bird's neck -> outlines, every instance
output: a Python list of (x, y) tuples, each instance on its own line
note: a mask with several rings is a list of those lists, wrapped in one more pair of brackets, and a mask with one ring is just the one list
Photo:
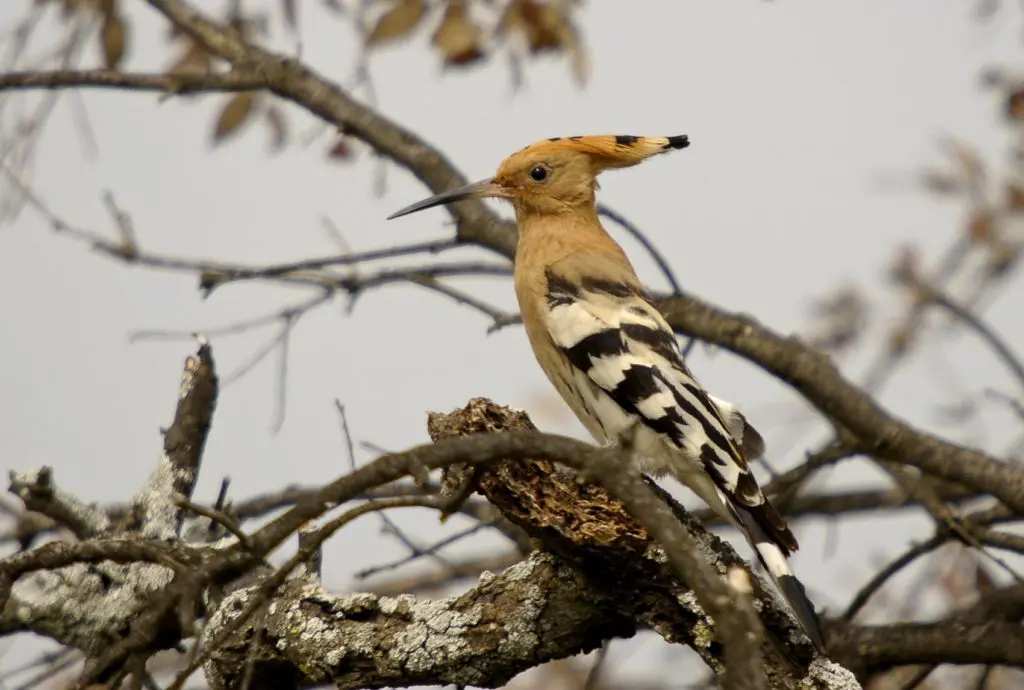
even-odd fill
[(516, 255), (516, 266), (526, 265), (543, 269), (575, 253), (587, 251), (610, 252), (624, 256), (622, 250), (601, 225), (595, 207), (589, 206), (562, 213), (530, 213), (517, 209), (517, 221), (519, 236)]

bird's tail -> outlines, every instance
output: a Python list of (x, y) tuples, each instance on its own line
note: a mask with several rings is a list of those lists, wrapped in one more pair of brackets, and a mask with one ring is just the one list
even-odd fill
[(757, 555), (762, 564), (774, 580), (792, 609), (804, 630), (820, 652), (825, 652), (824, 639), (818, 618), (801, 582), (795, 576), (788, 561), (789, 549), (774, 539), (760, 523), (755, 516), (741, 507), (726, 503)]

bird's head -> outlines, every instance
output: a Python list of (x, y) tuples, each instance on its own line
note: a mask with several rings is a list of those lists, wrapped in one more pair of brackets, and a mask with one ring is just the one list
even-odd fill
[(472, 198), (500, 198), (512, 201), (519, 216), (534, 214), (555, 214), (575, 211), (594, 204), (597, 175), (606, 170), (631, 166), (655, 155), (687, 147), (690, 141), (686, 135), (666, 137), (642, 137), (622, 135), (596, 135), (548, 139), (532, 144), (510, 156), (499, 167), (494, 177), (441, 193), (406, 207), (388, 218), (394, 218), (437, 206)]

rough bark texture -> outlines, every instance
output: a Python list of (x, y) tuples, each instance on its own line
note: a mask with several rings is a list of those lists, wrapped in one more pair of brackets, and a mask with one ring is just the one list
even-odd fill
[[(538, 552), (499, 575), (484, 574), (477, 586), (462, 596), (436, 600), (420, 600), (410, 595), (383, 598), (372, 594), (330, 595), (313, 581), (293, 580), (286, 585), (254, 624), (261, 636), (253, 646), (254, 626), (247, 626), (211, 656), (204, 669), (214, 690), (236, 687), (252, 657), (252, 688), (331, 683), (341, 689), (440, 684), (498, 687), (528, 667), (598, 647), (605, 638), (631, 636), (636, 629), (632, 620), (619, 614), (603, 592), (592, 589), (578, 571), (551, 555)], [(245, 606), (254, 589), (248, 588), (230, 595), (210, 622), (208, 639)]]

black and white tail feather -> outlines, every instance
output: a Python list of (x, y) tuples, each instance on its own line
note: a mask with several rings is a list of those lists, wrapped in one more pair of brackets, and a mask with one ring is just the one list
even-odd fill
[(733, 405), (708, 395), (693, 377), (682, 358), (674, 333), (644, 294), (631, 271), (613, 278), (588, 278), (585, 270), (601, 266), (603, 257), (578, 254), (548, 267), (546, 327), (553, 342), (562, 355), (561, 361), (540, 362), (551, 380), (589, 431), (601, 442), (617, 442), (622, 435), (629, 433), (643, 470), (655, 475), (669, 473), (690, 488), (745, 534), (766, 570), (777, 583), (809, 637), (820, 650), (824, 647), (818, 619), (801, 583), (794, 576), (787, 557), (798, 547), (794, 535), (762, 492), (747, 463), (764, 455), (764, 441)]

